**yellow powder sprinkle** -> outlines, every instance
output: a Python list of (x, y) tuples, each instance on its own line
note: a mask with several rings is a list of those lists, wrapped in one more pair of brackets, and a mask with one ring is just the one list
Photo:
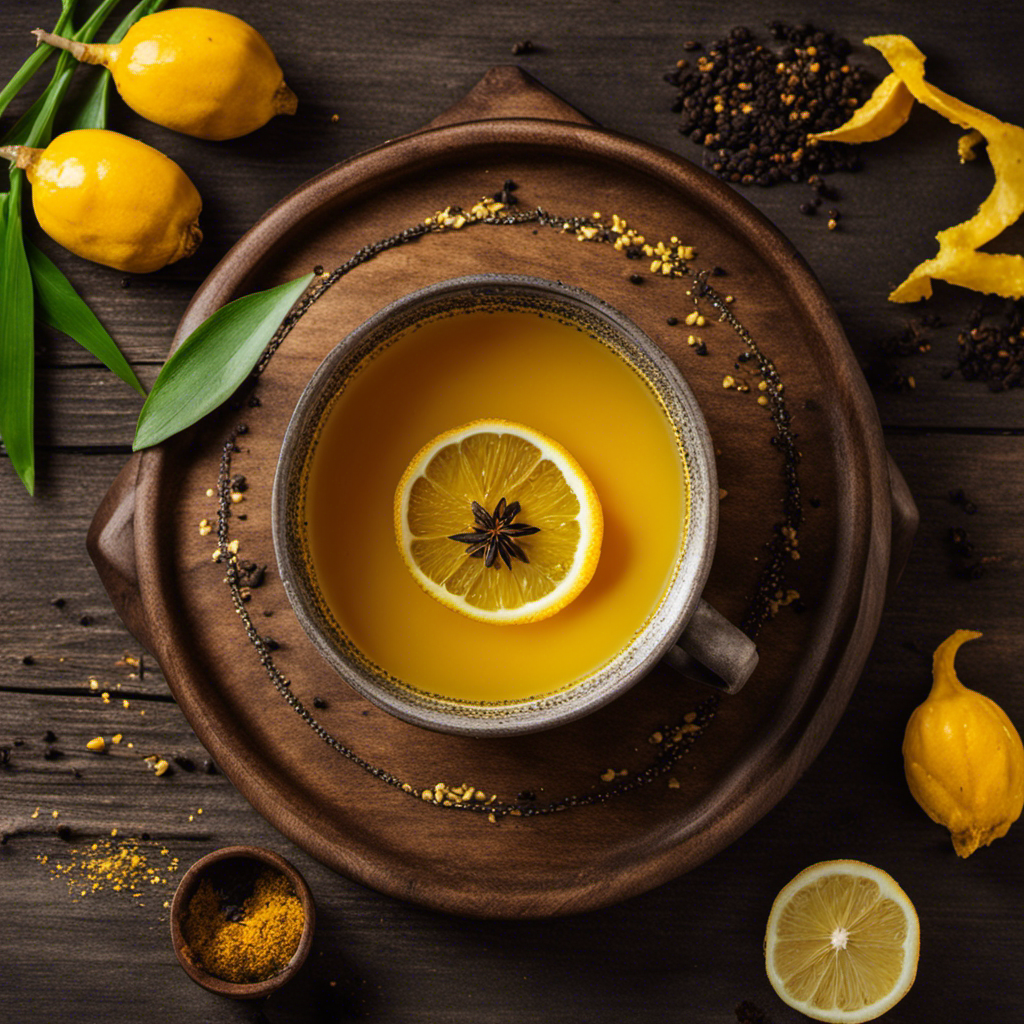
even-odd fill
[[(141, 896), (140, 887), (156, 884), (167, 885), (168, 879), (157, 876), (149, 860), (156, 855), (143, 849), (133, 840), (124, 840), (119, 843), (103, 840), (85, 849), (71, 848), (67, 859), (49, 866), (51, 878), (65, 881), (70, 896), (79, 897), (107, 890)], [(161, 866), (165, 873), (174, 873), (178, 867), (172, 861)], [(49, 856), (41, 855), (36, 858), (40, 864), (49, 865)], [(165, 848), (160, 855), (166, 857), (168, 852)]]

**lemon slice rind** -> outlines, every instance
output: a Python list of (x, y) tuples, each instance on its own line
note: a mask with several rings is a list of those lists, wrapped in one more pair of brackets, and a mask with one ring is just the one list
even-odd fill
[[(835, 860), (812, 865), (801, 872), (783, 888), (774, 901), (768, 921), (765, 940), (765, 958), (767, 974), (774, 989), (784, 1002), (812, 1019), (837, 1024), (858, 1024), (875, 1019), (888, 1011), (906, 995), (916, 978), (920, 940), (919, 920), (913, 904), (894, 879), (881, 869), (854, 860)], [(792, 993), (789, 982), (780, 972), (777, 960), (780, 948), (786, 942), (801, 941), (801, 953), (808, 968), (815, 961), (821, 963), (823, 957), (844, 955), (842, 950), (835, 951), (826, 932), (796, 940), (786, 936), (786, 914), (793, 906), (794, 898), (816, 886), (821, 881), (838, 875), (873, 882), (878, 890), (877, 909), (892, 916), (894, 905), (900, 912), (906, 929), (901, 941), (902, 961), (898, 975), (885, 993), (874, 1000), (849, 1009), (833, 1006), (824, 1006), (810, 998), (801, 999)], [(849, 934), (839, 939), (855, 950), (858, 939), (858, 929), (871, 916), (873, 906), (854, 914), (849, 905), (830, 909), (832, 931), (849, 925)], [(870, 956), (879, 957), (878, 941), (864, 940), (864, 946), (872, 945)]]
[[(444, 605), (472, 619), (493, 624), (522, 624), (539, 621), (556, 613), (574, 600), (590, 581), (596, 569), (603, 536), (603, 515), (595, 490), (583, 470), (569, 452), (557, 442), (523, 425), (501, 419), (481, 419), (447, 431), (424, 446), (411, 461), (397, 488), (394, 512), (396, 534), (404, 561), (421, 588)], [(415, 541), (430, 537), (413, 535), (408, 525), (410, 499), (414, 483), (441, 450), (478, 433), (512, 434), (538, 447), (540, 454), (529, 470), (509, 486), (513, 489), (546, 459), (556, 467), (580, 505), (576, 518), (580, 533), (572, 563), (554, 588), (539, 598), (511, 608), (484, 609), (451, 592), (422, 572), (411, 548)], [(508, 493), (508, 501), (514, 500), (514, 494)]]

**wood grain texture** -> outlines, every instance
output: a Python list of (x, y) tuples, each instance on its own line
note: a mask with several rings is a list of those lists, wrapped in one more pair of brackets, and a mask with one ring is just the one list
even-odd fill
[[(955, 330), (974, 302), (966, 293), (942, 287), (933, 302), (950, 325), (929, 352), (901, 362), (919, 384), (912, 393), (877, 395), (888, 444), (922, 509), (922, 528), (901, 586), (890, 598), (871, 658), (843, 719), (821, 755), (773, 812), (714, 859), (677, 881), (608, 909), (546, 922), (480, 922), (439, 915), (379, 895), (319, 866), (263, 822), (223, 776), (154, 776), (123, 755), (100, 760), (84, 753), (78, 790), (42, 754), (47, 727), (69, 746), (98, 728), (136, 726), (123, 707), (104, 706), (87, 690), (89, 674), (126, 683), (117, 661), (139, 648), (118, 622), (84, 553), (86, 524), (126, 456), (137, 401), (123, 385), (109, 385), (76, 346), (56, 336), (40, 336), (41, 405), (58, 423), (40, 422), (42, 495), (30, 502), (0, 458), (0, 747), (23, 737), (12, 771), (0, 769), (0, 875), (0, 1015), (6, 1020), (129, 1022), (134, 1020), (464, 1022), (733, 1022), (738, 1001), (752, 999), (778, 1024), (801, 1020), (774, 996), (764, 976), (760, 942), (772, 897), (797, 871), (816, 860), (854, 855), (891, 871), (918, 905), (924, 938), (915, 988), (885, 1019), (895, 1023), (1014, 1021), (1024, 998), (1024, 913), (1019, 882), (1023, 825), (964, 863), (907, 794), (898, 755), (903, 723), (927, 690), (929, 652), (953, 627), (981, 628), (986, 636), (960, 652), (963, 678), (997, 699), (1022, 726), (1021, 437), (998, 433), (1024, 429), (1019, 392), (999, 396), (940, 372), (952, 359)], [(299, 114), (230, 144), (198, 143), (143, 122), (114, 100), (111, 126), (155, 144), (182, 164), (203, 193), (205, 245), (195, 258), (121, 287), (122, 275), (47, 249), (81, 289), (146, 379), (151, 380), (193, 292), (228, 248), (270, 205), (331, 164), (420, 126), (462, 96), (489, 67), (514, 60), (604, 126), (698, 159), (700, 149), (678, 136), (663, 73), (681, 57), (684, 39), (716, 39), (734, 24), (809, 19), (857, 40), (874, 32), (905, 31), (929, 56), (928, 73), (942, 89), (1016, 123), (1024, 123), (1017, 48), (1023, 27), (1019, 7), (1002, 1), (966, 15), (961, 4), (854, 1), (836, 9), (781, 0), (778, 4), (599, 0), (471, 7), (460, 0), (376, 0), (371, 5), (227, 0), (216, 5), (246, 18), (268, 36), (302, 102)], [(31, 812), (45, 799), (96, 840), (118, 825), (163, 838), (184, 863), (228, 842), (256, 842), (283, 853), (305, 872), (321, 908), (315, 949), (300, 979), (258, 1008), (222, 1001), (191, 984), (174, 961), (160, 905), (137, 909), (107, 893), (75, 905), (34, 857), (66, 848)], [(881, 341), (923, 310), (887, 305), (884, 294), (933, 249), (935, 231), (971, 214), (992, 180), (985, 161), (962, 168), (953, 156), (957, 131), (929, 111), (917, 110), (898, 136), (865, 149), (866, 172), (838, 177), (844, 224), (835, 234), (797, 210), (806, 193), (800, 185), (742, 192), (793, 240), (822, 283), (862, 364), (876, 357)], [(155, 748), (200, 753), (183, 718), (167, 697), (161, 676), (153, 671), (131, 696)], [(56, 5), (35, 0), (12, 6), (0, 27), (0, 76), (5, 80), (24, 58), (30, 29), (53, 22)], [(965, 526), (986, 569), (980, 580), (964, 580), (945, 540), (950, 526)], [(980, 508), (968, 517), (947, 496), (961, 486)], [(94, 384), (104, 395), (91, 424), (86, 403)], [(512, 43), (532, 38), (536, 52), (513, 59)], [(66, 370), (59, 403), (45, 394)], [(19, 99), (3, 119), (4, 130), (26, 106)], [(882, 71), (878, 59), (860, 48), (854, 56)], [(203, 827), (187, 818), (203, 805)]]

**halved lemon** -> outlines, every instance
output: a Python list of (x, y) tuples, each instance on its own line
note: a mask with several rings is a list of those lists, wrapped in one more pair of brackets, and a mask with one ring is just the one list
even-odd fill
[(564, 447), (532, 428), (500, 419), (484, 419), (442, 433), (421, 449), (407, 468), (397, 488), (394, 507), (396, 538), (407, 566), (424, 590), (444, 605), (474, 619), (497, 625), (535, 622), (551, 616), (574, 600), (591, 580), (597, 566), (603, 534), (603, 517), (597, 494), (581, 467)]
[(906, 994), (915, 979), (919, 952), (919, 921), (912, 903), (895, 881), (883, 870), (857, 861), (839, 860), (815, 864), (797, 875), (777, 896), (769, 917), (765, 942), (766, 969), (773, 988), (786, 1003), (815, 1020), (852, 1024), (872, 1020), (889, 1010)]

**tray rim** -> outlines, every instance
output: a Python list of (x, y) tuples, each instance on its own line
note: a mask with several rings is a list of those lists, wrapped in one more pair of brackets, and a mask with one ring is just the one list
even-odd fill
[[(749, 759), (722, 778), (701, 805), (676, 819), (675, 831), (685, 839), (646, 860), (643, 871), (625, 878), (583, 880), (570, 892), (551, 893), (540, 899), (496, 892), (490, 900), (465, 902), (454, 892), (426, 892), (411, 879), (397, 880), (363, 858), (343, 855), (309, 826), (288, 800), (280, 781), (263, 779), (223, 738), (215, 708), (199, 699), (189, 684), (189, 659), (156, 625), (172, 616), (159, 582), (163, 555), (145, 539), (156, 535), (167, 446), (141, 453), (134, 490), (134, 537), (142, 620), (150, 624), (149, 636), (176, 700), (195, 731), (252, 806), (293, 841), (330, 866), (383, 891), (445, 911), (488, 917), (537, 917), (597, 908), (649, 889), (697, 865), (735, 839), (774, 806), (821, 749), (844, 710), (865, 661), (881, 615), (885, 586), (870, 585), (868, 568), (889, 566), (891, 514), (887, 463), (877, 411), (837, 319), (808, 265), (776, 228), (734, 191), (678, 155), (618, 133), (576, 122), (526, 118), (494, 118), (430, 128), (383, 144), (323, 171), (273, 207), (220, 261), (194, 296), (175, 335), (175, 346), (207, 315), (238, 292), (283, 235), (326, 202), (333, 202), (365, 177), (368, 165), (377, 165), (376, 177), (409, 168), (409, 158), (436, 159), (467, 148), (545, 144), (632, 161), (660, 180), (693, 177), (759, 252), (771, 252), (806, 310), (817, 320), (835, 374), (844, 378), (851, 399), (846, 414), (865, 442), (846, 453), (860, 471), (842, 477), (837, 534), (849, 550), (837, 553), (836, 562), (853, 566), (844, 589), (831, 588), (821, 614), (819, 634), (847, 638), (845, 643), (813, 644), (795, 668), (795, 677), (811, 679), (805, 700), (790, 691), (775, 715), (772, 728), (760, 736)], [(859, 493), (847, 493), (851, 481), (860, 481)], [(861, 522), (860, 533), (849, 529), (852, 520)], [(750, 762), (763, 769), (752, 774)]]

